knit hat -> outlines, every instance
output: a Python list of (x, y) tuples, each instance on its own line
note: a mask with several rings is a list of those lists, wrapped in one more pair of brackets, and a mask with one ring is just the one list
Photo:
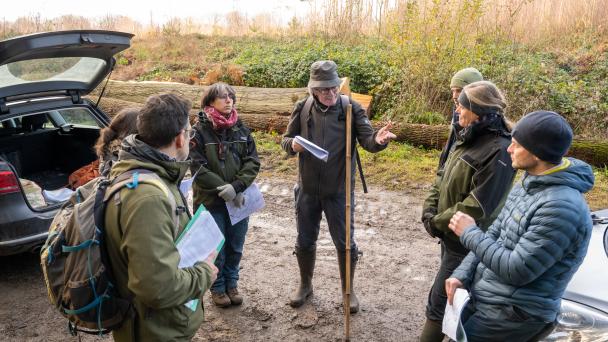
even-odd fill
[(554, 112), (541, 110), (530, 113), (526, 115), (518, 121), (512, 133), (512, 137), (522, 146), (541, 160), (554, 164), (559, 164), (571, 145), (573, 134), (571, 127), (565, 119), (560, 115)]
[(312, 64), (310, 68), (310, 78), (308, 84), (308, 88), (331, 88), (340, 86), (341, 82), (337, 72), (337, 66), (335, 62), (328, 60), (324, 61), (317, 61)]
[(451, 79), (450, 88), (463, 88), (467, 85), (471, 83), (484, 80), (482, 74), (475, 68), (470, 67), (461, 70), (456, 73)]

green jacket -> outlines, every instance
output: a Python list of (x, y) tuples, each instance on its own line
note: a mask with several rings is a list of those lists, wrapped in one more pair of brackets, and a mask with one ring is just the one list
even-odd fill
[[(113, 178), (128, 170), (139, 168), (150, 170), (157, 174), (164, 183), (164, 187), (146, 183), (141, 183), (132, 189), (124, 188), (113, 198), (108, 201), (105, 217), (107, 249), (119, 293), (124, 297), (133, 296), (135, 317), (124, 322), (120, 329), (114, 331), (113, 336), (116, 341), (186, 341), (192, 338), (203, 321), (203, 309), (200, 301), (195, 312), (183, 305), (192, 299), (202, 298), (203, 294), (211, 285), (211, 269), (205, 263), (199, 263), (192, 267), (179, 269), (178, 265), (180, 258), (174, 242), (189, 221), (190, 215), (177, 186), (187, 170), (189, 162), (178, 162), (155, 150), (132, 136), (128, 136), (123, 143), (123, 148), (119, 154), (119, 161), (111, 168), (110, 177)], [(175, 214), (171, 212), (171, 203), (165, 191), (171, 191), (176, 201), (179, 215), (179, 228), (174, 225)]]
[(217, 187), (228, 183), (232, 185), (237, 193), (242, 192), (253, 183), (260, 169), (260, 164), (255, 143), (250, 131), (240, 120), (231, 128), (218, 132), (214, 131), (212, 124), (202, 111), (198, 118), (198, 122), (195, 126), (196, 134), (192, 141), (190, 156), (192, 160), (191, 171), (195, 178), (193, 185), (193, 198), (194, 208), (198, 208), (201, 203), (208, 208), (224, 206), (224, 201), (219, 197)]
[(475, 135), (464, 140), (458, 140), (449, 154), (443, 168), (439, 169), (435, 180), (423, 205), (423, 212), (430, 211), (437, 212), (432, 221), (436, 228), (444, 233), (443, 240), (447, 247), (465, 252), (457, 237), (448, 227), (451, 218), (458, 210), (473, 217), (481, 228), (485, 230), (496, 218), (502, 207), (513, 182), (515, 171), (511, 165), (511, 158), (506, 149), (510, 143), (509, 134), (505, 131), (498, 131), (483, 129)]

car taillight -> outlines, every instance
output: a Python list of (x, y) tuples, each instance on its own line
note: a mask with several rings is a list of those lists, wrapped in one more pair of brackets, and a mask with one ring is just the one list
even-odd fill
[(11, 193), (19, 192), (20, 190), (19, 186), (18, 181), (13, 172), (9, 171), (0, 171), (0, 195)]

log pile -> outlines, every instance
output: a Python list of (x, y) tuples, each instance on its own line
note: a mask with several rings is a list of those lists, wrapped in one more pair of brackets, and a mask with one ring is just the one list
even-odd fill
[[(252, 130), (283, 133), (286, 129), (291, 111), (295, 103), (306, 96), (306, 88), (283, 89), (267, 88), (235, 87), (240, 118)], [(200, 109), (200, 97), (205, 87), (172, 83), (150, 82), (129, 82), (111, 81), (100, 103), (100, 108), (111, 117), (121, 109), (128, 107), (141, 107), (147, 96), (164, 92), (175, 92), (191, 100), (194, 108), (189, 115), (193, 124)], [(392, 131), (397, 135), (397, 141), (406, 142), (414, 146), (437, 149), (441, 149), (447, 138), (450, 126), (444, 125), (431, 125), (400, 123), (394, 123)], [(599, 167), (608, 166), (608, 141), (575, 139), (568, 155), (585, 161)], [(376, 129), (382, 126), (383, 122), (371, 122)], [(95, 93), (92, 99), (96, 99)], [(352, 93), (353, 98), (357, 95)]]

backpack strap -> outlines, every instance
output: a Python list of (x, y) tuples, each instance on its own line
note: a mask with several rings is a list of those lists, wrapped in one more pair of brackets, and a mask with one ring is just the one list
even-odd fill
[[(356, 160), (357, 167), (359, 172), (363, 190), (364, 190), (364, 193), (368, 193), (368, 191), (362, 167), (362, 164), (358, 150), (356, 147), (356, 142), (355, 144), (355, 148), (354, 149)], [(350, 104), (350, 97), (346, 95), (340, 94), (341, 99), (342, 109), (344, 114), (346, 114), (348, 105)], [(356, 128), (356, 125), (353, 124), (353, 128), (357, 129)], [(354, 117), (351, 119), (354, 121)]]
[(314, 100), (313, 96), (309, 95), (305, 102), (303, 107), (300, 113), (300, 135), (306, 139), (310, 140), (309, 132), (310, 114)]
[(117, 205), (121, 204), (120, 197), (120, 190), (124, 187), (131, 189), (136, 188), (141, 183), (151, 184), (162, 190), (165, 195), (169, 200), (173, 217), (173, 221), (176, 234), (179, 227), (179, 214), (177, 208), (177, 202), (175, 197), (156, 173), (145, 169), (132, 169), (118, 176), (112, 180), (111, 184), (107, 190), (103, 199), (104, 203), (113, 197)]
[[(300, 113), (300, 134), (306, 139), (310, 140), (309, 132), (310, 114), (314, 100), (313, 96), (311, 94), (305, 101), (305, 102)], [(360, 176), (364, 193), (368, 193), (367, 187), (360, 157), (356, 144), (354, 148), (357, 166)], [(340, 94), (341, 101), (341, 105), (343, 114), (346, 114), (347, 110), (347, 107), (350, 103), (350, 97), (346, 95)], [(357, 127), (354, 124), (353, 127)]]

